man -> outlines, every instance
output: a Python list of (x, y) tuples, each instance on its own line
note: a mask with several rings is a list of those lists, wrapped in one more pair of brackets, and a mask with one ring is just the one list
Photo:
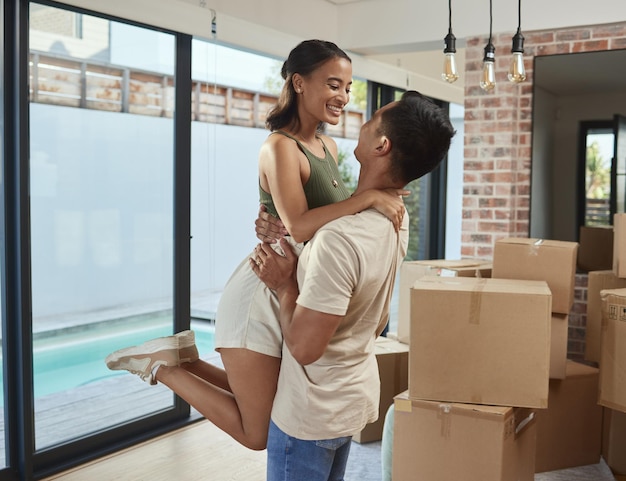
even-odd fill
[[(377, 418), (380, 385), (374, 350), (374, 341), (387, 322), (391, 295), (397, 266), (405, 256), (408, 243), (408, 221), (405, 217), (401, 231), (396, 233), (392, 223), (375, 209), (329, 222), (315, 234), (298, 259), (284, 239), (280, 242), (286, 256), (281, 256), (266, 244), (258, 245), (252, 267), (262, 280), (277, 293), (280, 304), (280, 321), (284, 339), (283, 355), (277, 393), (274, 401), (267, 448), (268, 454), (267, 481), (338, 481), (343, 479), (352, 435)], [(402, 189), (407, 183), (433, 170), (447, 153), (454, 130), (445, 112), (416, 91), (404, 93), (401, 99), (378, 110), (368, 122), (362, 126), (355, 154), (361, 165), (357, 192), (372, 188)]]

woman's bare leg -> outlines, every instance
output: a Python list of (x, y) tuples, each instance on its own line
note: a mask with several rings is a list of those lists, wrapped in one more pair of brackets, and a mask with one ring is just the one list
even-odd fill
[(275, 395), (281, 359), (245, 349), (237, 348), (222, 348), (221, 353), (227, 379), (226, 383), (219, 387), (191, 372), (197, 369), (202, 374), (207, 367), (201, 364), (194, 368), (199, 361), (186, 364), (182, 367), (173, 367), (161, 366), (157, 371), (156, 380), (164, 384), (195, 408), (206, 418), (246, 447), (257, 450), (265, 449), (273, 399)]
[(182, 363), (180, 367), (195, 375), (216, 386), (232, 393), (232, 391), (228, 382), (228, 378), (225, 370), (215, 365), (201, 359), (195, 361), (190, 363)]

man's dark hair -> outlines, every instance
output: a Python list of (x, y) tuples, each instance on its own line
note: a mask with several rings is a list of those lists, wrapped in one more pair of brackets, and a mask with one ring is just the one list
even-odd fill
[(402, 180), (406, 184), (434, 170), (445, 157), (449, 149), (451, 141), (455, 131), (446, 112), (431, 100), (416, 91), (406, 91), (394, 106), (381, 112), (381, 132), (390, 139), (392, 147), (392, 161), (391, 174), (394, 179)]

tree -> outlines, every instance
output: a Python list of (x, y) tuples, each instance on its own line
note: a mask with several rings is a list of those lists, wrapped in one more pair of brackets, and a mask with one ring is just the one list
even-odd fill
[(367, 107), (367, 82), (362, 80), (354, 79), (351, 87), (350, 100), (349, 105), (359, 110), (365, 111)]
[(351, 165), (345, 162), (345, 161), (349, 154), (344, 150), (340, 149), (338, 151), (338, 167), (342, 180), (346, 187), (350, 192), (354, 192), (356, 188), (357, 183), (357, 179), (354, 175), (352, 171), (353, 170)]
[(603, 158), (600, 152), (600, 148), (597, 141), (593, 141), (586, 149), (586, 197), (590, 199), (608, 199), (610, 194), (610, 183), (611, 167), (610, 162)]
[(271, 65), (269, 74), (267, 74), (263, 82), (263, 86), (266, 92), (275, 95), (279, 95), (282, 89), (284, 82), (281, 75), (282, 62), (276, 59)]

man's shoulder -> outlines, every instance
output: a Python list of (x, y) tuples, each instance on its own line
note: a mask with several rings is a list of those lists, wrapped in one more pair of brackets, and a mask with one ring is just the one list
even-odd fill
[(316, 233), (311, 242), (316, 243), (316, 237), (318, 242), (330, 241), (334, 239), (342, 239), (347, 243), (353, 243), (364, 244), (368, 238), (375, 238), (380, 239), (384, 238), (386, 234), (393, 235), (395, 231), (390, 220), (378, 211), (374, 209), (368, 209), (356, 214), (344, 216), (329, 222), (320, 228)]

